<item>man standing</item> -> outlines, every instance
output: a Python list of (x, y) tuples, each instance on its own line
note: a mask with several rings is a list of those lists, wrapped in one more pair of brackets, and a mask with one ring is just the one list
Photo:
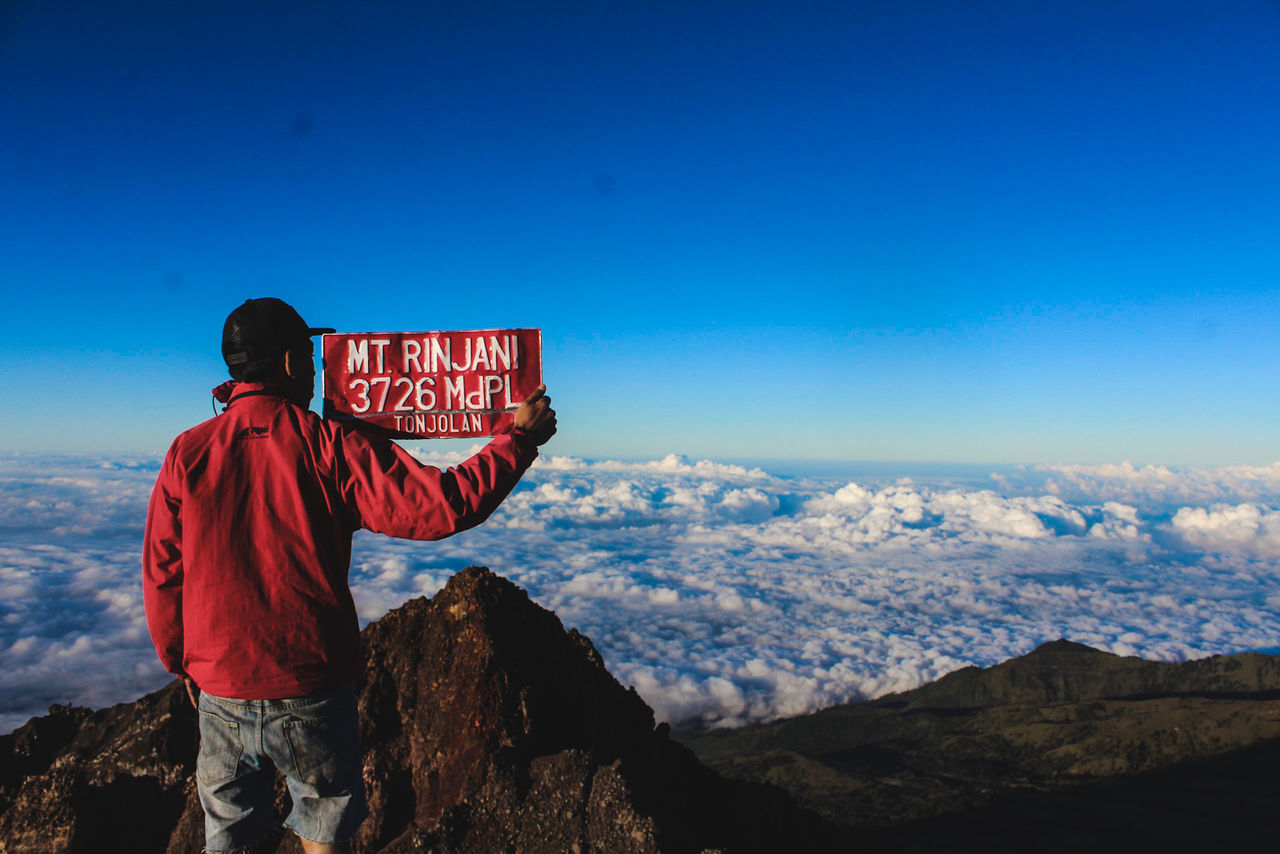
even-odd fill
[(226, 318), (222, 349), (233, 380), (214, 391), (226, 405), (223, 413), (183, 433), (172, 443), (151, 496), (143, 554), (144, 599), (151, 636), (165, 669), (185, 679), (194, 702), (197, 687), (201, 742), (196, 781), (205, 812), (207, 851), (233, 851), (253, 846), (270, 832), (275, 767), (285, 774), (294, 806), (285, 824), (298, 834), (307, 853), (343, 851), (366, 814), (354, 686), (360, 667), (359, 625), (347, 581), (353, 532), (359, 528), (412, 539), (439, 539), (481, 523), (501, 503), (556, 430), (556, 415), (542, 386), (514, 412), (514, 426), (461, 465), (447, 471), (421, 465), (396, 444), (310, 412), (315, 375), (311, 336), (335, 330), (309, 328), (293, 308), (276, 298), (247, 300)]

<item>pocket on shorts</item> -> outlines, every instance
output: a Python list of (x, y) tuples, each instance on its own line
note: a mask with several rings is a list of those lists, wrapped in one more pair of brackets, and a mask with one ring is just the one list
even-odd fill
[(285, 723), (283, 729), (289, 748), (297, 779), (306, 784), (317, 785), (343, 781), (360, 763), (359, 734), (357, 719), (353, 711), (334, 703), (325, 717), (298, 717)]
[(197, 776), (203, 784), (213, 784), (235, 777), (242, 750), (238, 724), (202, 709), (199, 712), (200, 750), (197, 762)]

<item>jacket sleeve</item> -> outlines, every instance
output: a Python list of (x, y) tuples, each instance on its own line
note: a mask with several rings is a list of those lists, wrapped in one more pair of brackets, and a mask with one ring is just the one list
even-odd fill
[(182, 613), (183, 579), (181, 508), (174, 471), (174, 451), (171, 447), (150, 498), (142, 557), (144, 606), (152, 640), (160, 659), (166, 670), (177, 675), (185, 675), (183, 664), (183, 632)]
[(524, 430), (514, 430), (497, 436), (472, 457), (456, 467), (444, 470), (421, 464), (394, 442), (348, 430), (339, 433), (340, 453), (334, 464), (343, 500), (360, 527), (391, 536), (422, 540), (440, 539), (480, 524), (499, 506), (537, 456), (537, 446)]

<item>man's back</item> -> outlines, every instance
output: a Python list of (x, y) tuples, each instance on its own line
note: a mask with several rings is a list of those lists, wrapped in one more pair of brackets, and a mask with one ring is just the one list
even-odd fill
[(522, 434), (503, 435), (457, 469), (446, 472), (420, 465), (395, 444), (327, 421), (254, 383), (238, 384), (225, 413), (183, 433), (171, 446), (152, 498), (144, 558), (145, 595), (151, 629), (167, 669), (193, 677), (201, 689), (220, 696), (262, 699), (299, 696), (356, 678), (359, 664), (358, 621), (347, 581), (353, 531), (361, 527), (400, 537), (435, 540), (480, 523), (502, 501), (537, 454), (534, 442)]

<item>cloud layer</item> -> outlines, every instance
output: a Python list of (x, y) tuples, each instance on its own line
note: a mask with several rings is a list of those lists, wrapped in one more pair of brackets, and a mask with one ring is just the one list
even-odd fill
[[(1280, 466), (1186, 470), (1124, 466), (1017, 468), (971, 479), (779, 477), (757, 468), (669, 457), (640, 464), (553, 457), (542, 458), (489, 523), (443, 542), (417, 543), (357, 534), (351, 579), (361, 619), (373, 620), (412, 596), (433, 594), (453, 572), (476, 562), (505, 575), (593, 639), (614, 674), (637, 689), (665, 720), (723, 725), (803, 713), (826, 705), (911, 688), (967, 664), (989, 665), (1061, 636), (1120, 653), (1169, 660), (1280, 645)], [(158, 459), (0, 458), (0, 730), (8, 730), (57, 701), (96, 705), (128, 700), (165, 682), (145, 632), (137, 574), (145, 506)], [(418, 453), (427, 463), (448, 464), (458, 454)]]

